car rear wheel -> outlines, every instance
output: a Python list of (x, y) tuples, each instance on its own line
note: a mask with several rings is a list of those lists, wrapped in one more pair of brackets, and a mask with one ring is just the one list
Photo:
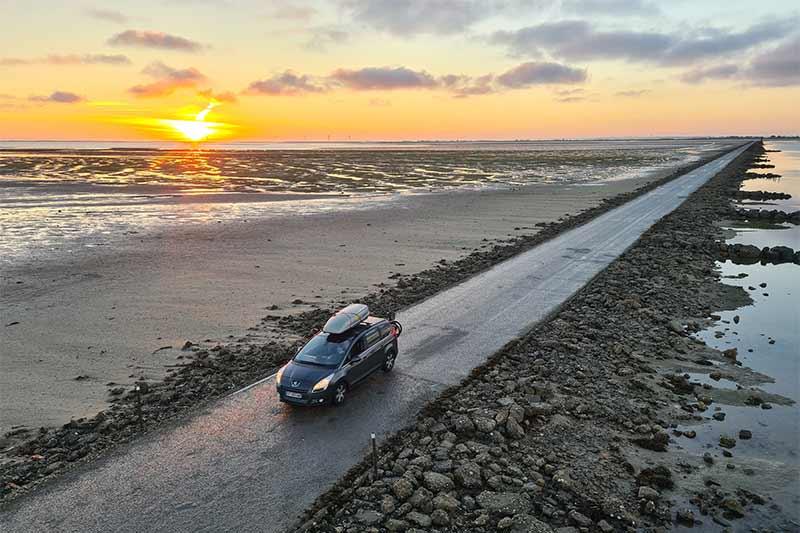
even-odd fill
[(340, 382), (335, 386), (332, 398), (332, 404), (336, 406), (340, 405), (344, 403), (347, 391), (347, 386), (345, 382)]
[(382, 371), (389, 373), (394, 367), (396, 359), (396, 354), (394, 351), (390, 351), (386, 356), (385, 362), (382, 367)]

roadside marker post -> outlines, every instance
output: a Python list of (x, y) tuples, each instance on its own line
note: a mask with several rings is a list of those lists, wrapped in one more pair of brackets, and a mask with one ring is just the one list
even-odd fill
[(376, 441), (376, 434), (371, 432), (371, 436), (373, 463), (373, 477), (374, 481), (377, 481), (378, 477), (377, 450)]
[(141, 397), (141, 387), (138, 383), (135, 387), (136, 397), (136, 408), (139, 431), (143, 430), (142, 406)]

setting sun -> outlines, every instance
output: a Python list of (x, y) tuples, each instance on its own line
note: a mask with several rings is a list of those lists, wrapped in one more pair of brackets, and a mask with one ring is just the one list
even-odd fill
[(206, 139), (214, 133), (214, 123), (209, 123), (202, 121), (170, 120), (163, 120), (163, 124), (170, 126), (184, 138), (194, 142), (198, 142)]
[(198, 142), (206, 139), (216, 132), (216, 127), (223, 125), (205, 121), (206, 117), (211, 110), (220, 104), (211, 101), (203, 110), (198, 113), (193, 121), (187, 120), (163, 120), (164, 124), (169, 126), (179, 133), (182, 137), (193, 142)]

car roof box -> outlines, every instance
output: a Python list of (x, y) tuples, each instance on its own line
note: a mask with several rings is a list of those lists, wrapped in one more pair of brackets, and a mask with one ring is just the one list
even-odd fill
[(323, 329), (325, 333), (340, 334), (354, 327), (369, 317), (369, 309), (367, 305), (363, 304), (351, 304), (338, 312), (327, 321)]

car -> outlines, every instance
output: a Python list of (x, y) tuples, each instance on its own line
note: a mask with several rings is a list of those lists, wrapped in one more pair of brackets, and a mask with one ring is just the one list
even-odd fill
[(294, 405), (341, 405), (352, 388), (378, 370), (390, 372), (394, 367), (398, 352), (398, 338), (403, 328), (397, 321), (369, 316), (369, 308), (363, 304), (353, 304), (344, 308), (329, 319), (324, 328), (302, 347), (292, 359), (276, 373), (276, 386), (280, 401)]

